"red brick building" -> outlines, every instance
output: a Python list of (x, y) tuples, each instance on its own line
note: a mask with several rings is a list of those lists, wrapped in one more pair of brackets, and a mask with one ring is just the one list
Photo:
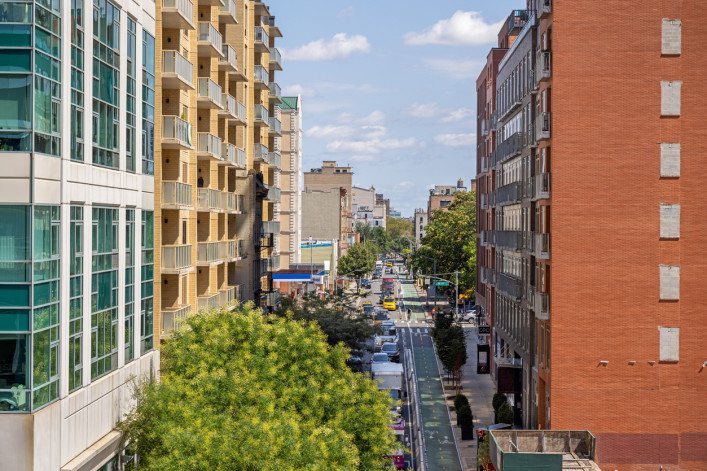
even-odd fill
[[(495, 227), (497, 287), (493, 298), (497, 326), (491, 353), (519, 363), (523, 378), (521, 423), (529, 428), (588, 429), (597, 437), (597, 462), (606, 470), (707, 470), (707, 350), (707, 301), (702, 284), (707, 277), (707, 226), (703, 212), (704, 188), (707, 181), (707, 82), (703, 79), (707, 65), (704, 36), (707, 14), (704, 2), (696, 0), (619, 0), (558, 2), (549, 0), (530, 0), (528, 32), (534, 39), (530, 73), (520, 62), (520, 74), (506, 84), (497, 83), (497, 101), (508, 114), (496, 123), (497, 142), (488, 167), (495, 167), (494, 220), (513, 227)], [(527, 337), (532, 351), (530, 377), (526, 377), (527, 362), (521, 351)], [(530, 110), (526, 111), (526, 96), (515, 89), (530, 80)], [(501, 231), (505, 241), (502, 249), (498, 242)], [(517, 113), (528, 113), (516, 122)]]

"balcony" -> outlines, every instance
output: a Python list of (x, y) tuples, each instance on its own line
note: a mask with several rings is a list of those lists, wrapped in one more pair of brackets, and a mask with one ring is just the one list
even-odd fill
[(163, 51), (163, 63), (162, 80), (163, 88), (168, 89), (192, 90), (195, 88), (193, 82), (193, 64), (176, 51)]
[(270, 70), (276, 70), (280, 71), (284, 69), (282, 69), (282, 61), (280, 51), (276, 48), (271, 48), (269, 58), (269, 66)]
[(173, 246), (162, 246), (162, 273), (168, 274), (183, 273), (192, 269), (192, 245), (175, 245)]
[(198, 133), (197, 157), (202, 160), (214, 159), (217, 160), (222, 160), (222, 140), (218, 137), (209, 133)]
[(241, 148), (237, 148), (236, 162), (235, 163), (236, 167), (241, 168), (245, 168), (246, 164), (246, 157), (245, 150)]
[(479, 195), (479, 206), (481, 210), (487, 210), (488, 208), (488, 201), (489, 199), (488, 194), (483, 193)]
[(281, 155), (277, 152), (269, 152), (268, 155), (267, 161), (268, 165), (273, 166), (271, 167), (281, 168)]
[(219, 211), (222, 209), (222, 193), (218, 190), (213, 189), (199, 188), (197, 195), (197, 210), (202, 212)]
[(161, 143), (163, 148), (170, 149), (190, 150), (194, 149), (191, 136), (191, 125), (186, 121), (176, 116), (163, 116), (163, 129)]
[(225, 5), (221, 5), (219, 11), (219, 22), (225, 24), (237, 24), (237, 13), (236, 4), (235, 0), (225, 0)]
[(209, 22), (199, 22), (197, 47), (198, 45), (198, 57), (223, 57), (222, 37), (218, 30)]
[(162, 18), (163, 28), (168, 29), (174, 29), (191, 30), (195, 29), (193, 22), (193, 3), (188, 0), (163, 0), (162, 5)]
[(538, 292), (534, 292), (534, 309), (537, 320), (550, 320), (550, 301), (548, 293)]
[(202, 6), (215, 6), (220, 7), (224, 5), (226, 5), (225, 4), (224, 0), (199, 0), (198, 3)]
[(197, 99), (198, 108), (205, 109), (217, 109), (221, 110), (225, 107), (222, 101), (222, 89), (216, 82), (209, 78), (198, 78), (198, 94)]
[(488, 119), (481, 119), (480, 125), (481, 135), (483, 136), (487, 136), (490, 132), (490, 120)]
[(534, 192), (533, 199), (537, 200), (540, 199), (549, 199), (551, 194), (550, 191), (550, 173), (542, 173), (534, 176), (535, 181), (534, 184)]
[(488, 284), (492, 286), (496, 286), (496, 274), (495, 269), (492, 268), (488, 268)]
[(497, 249), (513, 251), (517, 252), (521, 250), (522, 244), (522, 233), (518, 231), (498, 230), (500, 231), (496, 231), (496, 241), (495, 239)]
[(255, 52), (260, 53), (269, 53), (269, 37), (265, 29), (261, 26), (255, 26), (255, 39), (254, 44), (255, 48)]
[(197, 305), (199, 310), (204, 309), (220, 309), (230, 305), (232, 301), (236, 299), (236, 287), (229, 287), (216, 293), (197, 297)]
[(243, 124), (247, 124), (247, 115), (246, 106), (239, 102), (237, 104), (237, 115), (238, 121), (242, 123)]
[(265, 234), (279, 234), (280, 232), (280, 222), (278, 221), (263, 221), (262, 224), (262, 233)]
[(223, 109), (219, 111), (219, 117), (227, 120), (234, 121), (238, 120), (237, 113), (237, 102), (234, 96), (224, 93), (221, 96), (221, 102), (223, 105)]
[(268, 190), (268, 194), (266, 198), (269, 201), (273, 202), (277, 202), (281, 201), (281, 191), (279, 188), (273, 187), (269, 187)]
[(281, 293), (278, 291), (273, 291), (275, 292), (270, 292), (265, 296), (264, 301), (266, 305), (270, 307), (274, 307), (278, 305), (281, 301)]
[(169, 335), (172, 331), (177, 330), (184, 326), (187, 319), (191, 313), (191, 306), (189, 305), (179, 307), (162, 309), (161, 313), (162, 321), (161, 335)]
[(238, 72), (237, 63), (237, 54), (235, 49), (229, 45), (224, 44), (222, 47), (222, 51), (223, 57), (219, 59), (219, 70), (230, 72)]
[(551, 78), (551, 51), (539, 51), (537, 56), (536, 67), (538, 78), (540, 82), (547, 80)]
[(523, 146), (522, 133), (518, 132), (513, 134), (500, 144), (497, 146), (496, 153), (497, 163), (502, 163), (520, 154)]
[(525, 10), (514, 10), (507, 20), (507, 31), (509, 34), (515, 29), (522, 29), (526, 23), (528, 19), (528, 12)]
[(222, 149), (223, 161), (225, 164), (236, 165), (237, 159), (237, 150), (236, 146), (230, 143), (224, 142)]
[(227, 242), (205, 242), (198, 244), (197, 261), (197, 265), (213, 265), (222, 263), (227, 256)]
[(240, 257), (238, 240), (228, 240), (227, 243), (227, 258), (233, 261), (237, 261)]
[(488, 246), (488, 231), (484, 230), (480, 232), (480, 245), (485, 247)]
[(522, 182), (514, 182), (498, 188), (496, 191), (496, 205), (506, 206), (504, 205), (519, 203), (521, 199), (522, 193), (522, 187), (521, 189)]
[(273, 136), (280, 136), (282, 135), (281, 126), (281, 121), (277, 118), (273, 116), (269, 118), (269, 134)]
[(503, 273), (498, 273), (497, 278), (497, 283), (496, 287), (497, 291), (516, 301), (520, 300), (522, 292), (521, 281), (516, 278)]
[(192, 207), (192, 185), (180, 182), (172, 181), (163, 181), (162, 204), (162, 209), (182, 209), (182, 207)]
[(540, 233), (535, 235), (535, 249), (536, 257), (543, 260), (550, 260), (550, 233)]
[(274, 103), (278, 104), (282, 104), (282, 98), (281, 89), (279, 85), (272, 81), (269, 85), (269, 100)]
[(261, 65), (256, 65), (254, 68), (254, 84), (256, 89), (263, 90), (269, 90), (269, 74), (266, 68)]
[(253, 156), (254, 160), (259, 160), (263, 162), (267, 163), (268, 159), (268, 148), (261, 144), (254, 144), (253, 149)]
[(551, 114), (548, 112), (541, 112), (537, 118), (535, 126), (536, 130), (536, 139), (539, 141), (549, 139), (551, 138)]
[(544, 19), (548, 17), (552, 12), (552, 0), (538, 0), (537, 11), (537, 17), (540, 19)]
[(264, 126), (268, 126), (269, 122), (269, 116), (268, 109), (261, 105), (254, 105), (254, 121), (256, 125)]
[(535, 234), (531, 232), (523, 232), (523, 237), (522, 235), (523, 243), (523, 249), (529, 252), (534, 254), (535, 252), (535, 240), (534, 238)]

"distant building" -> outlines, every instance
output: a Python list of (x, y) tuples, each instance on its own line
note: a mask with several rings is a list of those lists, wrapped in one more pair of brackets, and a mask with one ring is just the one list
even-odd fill
[(428, 214), (426, 209), (419, 208), (415, 210), (413, 221), (414, 225), (414, 232), (416, 244), (419, 248), (421, 238), (426, 235), (425, 228), (428, 222)]
[(402, 213), (399, 211), (395, 210), (391, 210), (389, 215), (391, 219), (392, 218), (402, 219)]
[(301, 236), (302, 204), (301, 200), (302, 184), (302, 110), (301, 97), (282, 97), (281, 113), (282, 127), (281, 151), (282, 159), (280, 179), (280, 186), (282, 194), (279, 206), (280, 212), (280, 269), (287, 269), (291, 263), (299, 263), (301, 254), (300, 245)]
[(378, 217), (382, 217), (387, 221), (390, 216), (390, 200), (385, 198), (383, 194), (376, 194), (375, 197), (376, 198), (375, 202), (375, 206), (382, 208), (381, 212), (376, 214)]

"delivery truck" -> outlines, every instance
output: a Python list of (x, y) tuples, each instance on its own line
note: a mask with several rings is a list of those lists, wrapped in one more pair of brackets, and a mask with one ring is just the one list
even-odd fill
[(371, 375), (373, 380), (378, 383), (378, 390), (387, 390), (392, 399), (400, 400), (402, 396), (403, 372), (403, 365), (399, 363), (391, 363), (373, 363), (371, 367), (372, 371)]

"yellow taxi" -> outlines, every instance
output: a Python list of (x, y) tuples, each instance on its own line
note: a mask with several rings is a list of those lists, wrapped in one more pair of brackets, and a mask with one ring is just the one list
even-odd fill
[(370, 302), (363, 302), (360, 308), (360, 311), (364, 313), (368, 313), (368, 311), (373, 311), (374, 308), (372, 303)]
[(387, 262), (387, 266), (386, 264), (387, 267), (392, 267), (393, 265), (393, 263), (391, 262)]
[(392, 311), (396, 310), (396, 301), (394, 297), (385, 297), (383, 301), (383, 308)]

